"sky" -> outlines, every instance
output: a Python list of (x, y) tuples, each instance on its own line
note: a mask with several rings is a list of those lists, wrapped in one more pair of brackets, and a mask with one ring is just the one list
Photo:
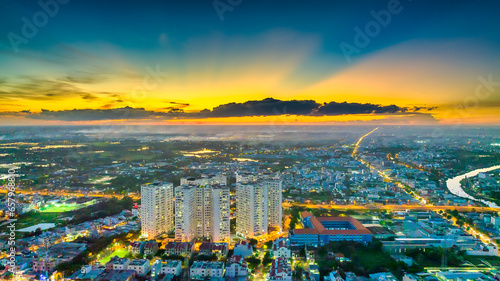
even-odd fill
[(268, 123), (303, 124), (498, 125), (500, 120), (500, 24), (498, 17), (500, 1), (413, 1), (409, 0), (361, 1), (269, 1), (253, 0), (147, 1), (43, 0), (39, 1), (5, 0), (0, 2), (0, 125), (177, 124), (264, 124)]

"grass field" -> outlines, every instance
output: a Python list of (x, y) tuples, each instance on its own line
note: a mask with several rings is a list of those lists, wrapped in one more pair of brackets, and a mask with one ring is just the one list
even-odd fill
[(64, 203), (60, 203), (49, 205), (50, 206), (40, 208), (40, 212), (55, 213), (68, 212), (76, 210), (93, 204), (97, 202), (95, 200), (91, 200), (82, 204), (70, 203), (71, 204)]
[[(72, 216), (71, 211), (77, 210), (81, 208), (86, 207), (95, 203), (96, 203), (96, 200), (92, 200), (81, 204), (72, 203), (68, 204), (64, 203), (57, 204), (53, 204), (49, 206), (40, 208), (40, 211), (33, 211), (19, 216), (16, 222), (16, 229), (20, 229), (28, 227), (42, 223), (60, 223), (59, 219), (65, 217)], [(0, 232), (7, 230), (7, 225), (0, 226)]]
[(122, 248), (115, 251), (111, 254), (105, 257), (101, 258), (100, 263), (103, 264), (107, 263), (112, 257), (117, 256), (121, 258), (125, 257), (129, 252), (126, 248)]

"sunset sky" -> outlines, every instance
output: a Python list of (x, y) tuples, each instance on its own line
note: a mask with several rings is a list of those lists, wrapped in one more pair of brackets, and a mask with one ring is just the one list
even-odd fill
[(413, 1), (409, 0), (361, 1), (265, 1), (252, 0), (180, 1), (144, 1), (44, 0), (42, 6), (35, 1), (6, 0), (0, 2), (1, 32), (0, 47), (0, 125), (54, 125), (110, 123), (115, 124), (259, 124), (272, 122), (290, 124), (445, 124), (500, 125), (500, 1)]

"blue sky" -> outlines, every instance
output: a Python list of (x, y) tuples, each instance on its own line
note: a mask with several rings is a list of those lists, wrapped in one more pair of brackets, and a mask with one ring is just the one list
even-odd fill
[[(5, 105), (0, 111), (32, 110), (39, 111), (43, 108), (67, 110), (74, 101), (56, 100), (60, 104), (35, 105), (31, 102), (36, 93), (25, 93), (26, 85), (37, 81), (52, 82), (68, 76), (97, 81), (94, 85), (66, 84), (62, 86), (77, 92), (93, 92), (104, 100), (81, 104), (83, 108), (102, 108), (110, 102), (105, 93), (127, 95), (127, 81), (147, 75), (145, 67), (160, 64), (170, 76), (172, 85), (157, 87), (151, 94), (155, 101), (135, 105), (148, 108), (160, 98), (188, 103), (191, 110), (212, 108), (218, 104), (256, 99), (271, 97), (282, 99), (313, 99), (321, 102), (332, 101), (365, 102), (386, 104), (419, 105), (448, 107), (457, 102), (461, 102), (472, 92), (480, 75), (500, 75), (498, 60), (500, 56), (500, 22), (497, 18), (500, 5), (499, 1), (346, 1), (204, 1), (117, 1), (71, 0), (66, 4), (58, 4), (58, 12), (48, 18), (47, 24), (39, 27), (35, 36), (18, 45), (17, 52), (12, 46), (12, 34), (23, 36), (23, 17), (33, 22), (33, 15), (43, 10), (37, 1), (8, 0), (0, 2), (0, 16), (2, 20), (0, 46), (0, 98), (4, 95)], [(359, 83), (374, 83), (367, 74), (379, 67), (386, 74), (388, 68), (393, 68), (395, 80), (418, 84), (421, 79), (426, 79), (427, 88), (413, 91), (401, 89), (401, 99), (393, 87), (387, 87), (387, 95), (360, 94), (364, 89), (353, 89), (346, 86), (352, 78), (346, 74), (359, 77)], [(393, 4), (401, 11), (392, 15), (387, 25), (381, 27), (368, 43), (347, 59), (340, 45), (344, 43), (355, 46), (356, 26), (364, 31), (368, 23), (374, 21), (373, 14), (389, 8)], [(254, 88), (254, 93), (245, 92), (232, 94), (237, 84), (242, 88), (260, 84), (264, 86)], [(238, 4), (223, 13), (223, 21), (215, 6)], [(384, 92), (384, 85), (392, 84), (387, 75), (378, 79), (383, 82), (377, 92)], [(498, 97), (490, 97), (480, 104), (489, 107), (499, 101)], [(213, 98), (214, 103), (207, 103), (207, 96), (215, 92), (222, 94)], [(402, 72), (410, 73), (414, 80), (399, 76)], [(444, 77), (441, 82), (432, 80), (442, 73)], [(26, 106), (17, 106), (23, 99), (27, 99)], [(421, 100), (413, 98), (423, 91)], [(433, 99), (432, 91), (441, 98)], [(14, 98), (15, 93), (21, 93), (18, 100)], [(428, 68), (428, 77), (422, 74)], [(244, 77), (239, 81), (238, 72)]]

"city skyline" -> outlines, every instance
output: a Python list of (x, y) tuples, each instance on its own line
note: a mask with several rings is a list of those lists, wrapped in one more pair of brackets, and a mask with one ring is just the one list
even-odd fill
[[(248, 131), (242, 139), (213, 130), (192, 135), (173, 132), (101, 134), (78, 127), (21, 127), (15, 131), (10, 127), (0, 127), (4, 139), (0, 140), (3, 174), (0, 192), (1, 238), (16, 242), (16, 248), (2, 243), (2, 257), (16, 256), (0, 270), (3, 279), (38, 280), (45, 276), (55, 280), (108, 279), (122, 280), (165, 279), (198, 280), (208, 277), (230, 280), (234, 278), (275, 281), (324, 280), (427, 280), (431, 278), (454, 281), (458, 277), (471, 280), (498, 278), (500, 221), (499, 129), (493, 127), (438, 128), (413, 126), (366, 126), (285, 131), (285, 137), (251, 141)], [(8, 202), (16, 199), (14, 206)]]

